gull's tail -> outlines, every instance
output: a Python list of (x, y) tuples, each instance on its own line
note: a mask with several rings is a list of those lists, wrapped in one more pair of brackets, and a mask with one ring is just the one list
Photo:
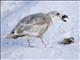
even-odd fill
[(12, 34), (8, 34), (5, 38), (8, 39), (17, 39), (17, 35)]
[(17, 39), (19, 37), (25, 36), (25, 35), (13, 34), (9, 34), (4, 38), (9, 39), (11, 38), (12, 39)]

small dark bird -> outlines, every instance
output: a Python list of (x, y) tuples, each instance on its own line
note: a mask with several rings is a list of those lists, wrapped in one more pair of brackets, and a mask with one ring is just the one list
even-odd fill
[(64, 40), (58, 43), (66, 45), (74, 43), (74, 40), (76, 40), (72, 37), (68, 38), (64, 38)]

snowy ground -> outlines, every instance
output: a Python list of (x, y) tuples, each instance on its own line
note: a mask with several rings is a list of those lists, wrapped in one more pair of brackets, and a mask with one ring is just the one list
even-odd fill
[[(1, 5), (1, 59), (4, 60), (25, 60), (23, 59), (28, 60), (28, 59), (30, 60), (32, 59), (37, 60), (41, 59), (42, 60), (79, 60), (79, 45), (80, 43), (78, 43), (80, 41), (79, 32), (80, 32), (79, 29), (79, 18), (80, 20), (79, 15), (80, 3), (78, 2), (64, 2), (66, 1), (58, 2), (59, 1), (51, 2), (47, 1), (39, 2), (41, 1), (37, 2), (39, 1), (33, 2), (23, 2), (15, 1), (17, 2), (13, 1), (15, 2), (2, 2)], [(32, 46), (35, 46), (35, 48), (31, 48), (27, 47), (27, 43), (26, 39), (22, 39), (21, 37), (21, 39), (13, 40), (8, 40), (4, 38), (15, 26), (18, 22), (19, 20), (23, 18), (23, 17), (27, 15), (36, 13), (41, 12), (48, 12), (53, 10), (54, 12), (55, 10), (63, 13), (68, 15), (69, 16), (69, 20), (68, 18), (67, 23), (65, 23), (62, 21), (58, 21), (54, 22), (54, 23), (48, 30), (44, 35), (44, 40), (48, 47), (46, 48), (44, 48), (44, 47), (41, 43), (40, 39), (33, 37), (34, 38), (30, 41)], [(72, 45), (61, 45), (57, 43), (61, 41), (66, 37), (71, 37), (72, 35), (75, 39), (75, 40), (77, 43), (75, 43)]]

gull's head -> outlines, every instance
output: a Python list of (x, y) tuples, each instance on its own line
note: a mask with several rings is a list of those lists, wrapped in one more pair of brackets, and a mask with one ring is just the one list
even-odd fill
[(67, 22), (66, 19), (67, 17), (68, 19), (68, 16), (64, 14), (60, 13), (56, 11), (52, 11), (48, 13), (51, 17), (52, 18), (56, 18), (65, 22)]

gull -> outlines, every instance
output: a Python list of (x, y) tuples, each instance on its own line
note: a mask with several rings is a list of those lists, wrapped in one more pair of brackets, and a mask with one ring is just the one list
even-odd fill
[(55, 20), (61, 20), (65, 22), (68, 22), (64, 19), (67, 18), (68, 18), (68, 16), (64, 14), (60, 13), (57, 11), (49, 11), (51, 12), (43, 13), (37, 13), (30, 15), (26, 16), (19, 21), (19, 22), (15, 27), (6, 37), (8, 39), (13, 38), (11, 39), (16, 39), (20, 37), (24, 37), (27, 38), (29, 48), (30, 47), (31, 47), (30, 43), (31, 37), (35, 37), (40, 38), (41, 41), (44, 46), (44, 47), (48, 47), (47, 46), (43, 40), (43, 36), (44, 34), (53, 23)]

